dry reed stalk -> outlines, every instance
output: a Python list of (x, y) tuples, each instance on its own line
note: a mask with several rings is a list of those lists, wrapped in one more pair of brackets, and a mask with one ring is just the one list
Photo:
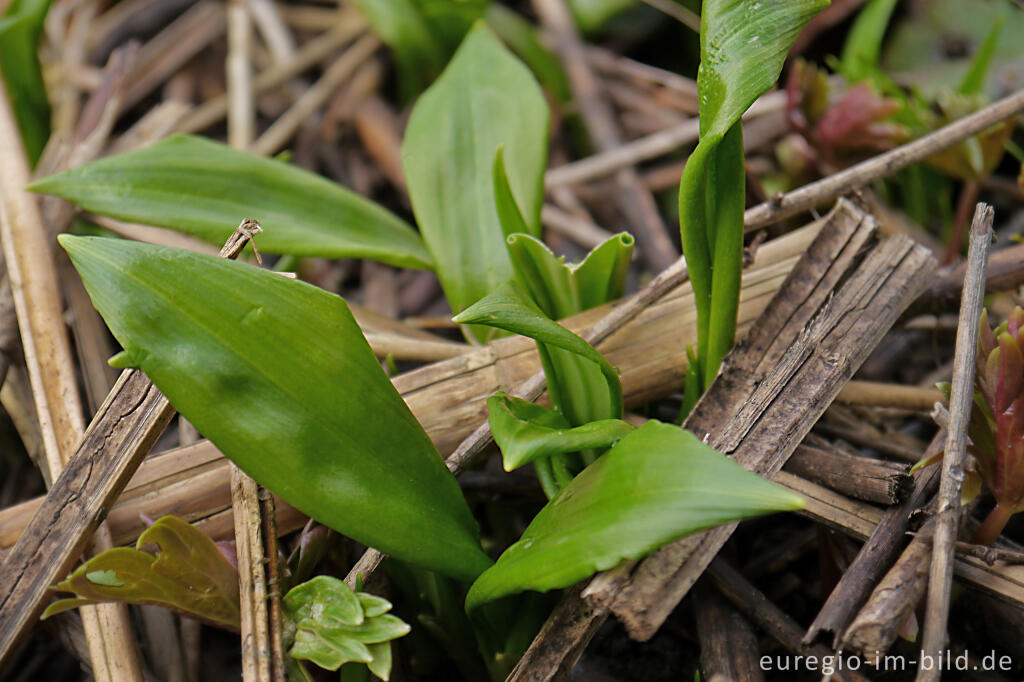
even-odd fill
[[(29, 372), (45, 457), (44, 476), (49, 484), (55, 481), (73, 453), (85, 428), (82, 405), (78, 393), (73, 359), (62, 316), (63, 312), (51, 248), (36, 199), (24, 189), (30, 178), (28, 163), (5, 87), (0, 78), (0, 149), (8, 150), (0, 162), (0, 232), (9, 280), (19, 323), (25, 360)], [(126, 607), (121, 603), (86, 607), (82, 613), (94, 676), (97, 680), (142, 681), (142, 671)], [(110, 546), (110, 534), (101, 526), (91, 549), (101, 551)]]
[[(261, 512), (258, 483), (231, 463), (231, 493), (239, 583), (242, 674), (243, 682), (271, 682), (271, 649)], [(252, 35), (252, 28), (246, 0), (231, 0), (227, 5), (228, 52), (225, 65), (228, 102), (228, 145), (236, 149), (245, 149), (251, 146), (255, 132), (255, 111), (250, 58)], [(251, 236), (262, 230), (257, 223), (246, 220), (238, 230), (248, 230)], [(226, 244), (219, 255), (226, 258), (231, 249)]]
[(357, 68), (370, 58), (380, 45), (380, 41), (374, 36), (366, 35), (360, 39), (332, 63), (316, 83), (311, 87), (251, 145), (250, 151), (257, 154), (270, 155), (280, 150), (310, 116), (323, 105), (339, 86), (353, 74)]
[[(277, 87), (296, 75), (323, 61), (365, 32), (367, 24), (357, 12), (351, 11), (338, 13), (336, 23), (333, 28), (306, 42), (289, 61), (272, 65), (253, 78), (253, 92), (258, 95)], [(194, 110), (175, 127), (178, 132), (195, 133), (219, 122), (227, 114), (227, 97), (222, 95), (208, 100)]]
[[(970, 244), (959, 319), (949, 410), (950, 417), (943, 459), (929, 576), (921, 651), (935, 659), (941, 658), (946, 636), (946, 629), (952, 584), (955, 547), (960, 523), (961, 491), (966, 471), (967, 430), (974, 399), (974, 379), (979, 335), (978, 322), (982, 309), (985, 286), (988, 251), (992, 241), (994, 212), (991, 206), (979, 203), (976, 208), (970, 232)], [(922, 667), (917, 674), (917, 682), (927, 682), (940, 679), (938, 666)]]

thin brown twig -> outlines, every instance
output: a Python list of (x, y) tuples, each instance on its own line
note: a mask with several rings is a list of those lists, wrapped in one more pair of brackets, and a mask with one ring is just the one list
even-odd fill
[[(698, 141), (700, 123), (694, 118), (662, 131), (620, 145), (591, 156), (549, 170), (545, 176), (545, 187), (549, 190), (558, 186), (590, 181), (644, 161), (653, 159)], [(743, 120), (779, 111), (785, 106), (785, 94), (780, 92), (774, 92), (763, 96), (753, 104), (744, 116)]]
[[(964, 541), (957, 540), (955, 544), (955, 550), (958, 555), (975, 557), (990, 566), (1000, 563), (1012, 565), (1024, 565), (1024, 552), (1011, 549), (976, 544)], [(927, 543), (934, 541), (931, 534), (907, 533), (912, 537), (917, 538)]]
[[(953, 564), (960, 517), (960, 499), (965, 470), (967, 432), (973, 401), (979, 318), (981, 313), (985, 286), (988, 250), (991, 243), (994, 212), (991, 206), (978, 203), (972, 223), (968, 262), (960, 311), (950, 402), (950, 421), (943, 460), (927, 598), (921, 652), (939, 658), (944, 644), (952, 584)], [(938, 665), (927, 668), (921, 666), (916, 679), (920, 682), (939, 680)]]
[(788, 193), (779, 195), (746, 211), (744, 215), (745, 230), (749, 231), (761, 228), (774, 222), (823, 205), (842, 195), (925, 159), (1024, 111), (1024, 89), (918, 139)]
[[(365, 21), (355, 11), (340, 15), (334, 28), (306, 42), (289, 61), (272, 65), (253, 78), (253, 89), (255, 94), (262, 94), (282, 84), (289, 79), (326, 59), (364, 32), (366, 27)], [(227, 98), (222, 95), (206, 101), (178, 123), (175, 129), (179, 132), (194, 133), (205, 129), (221, 120), (227, 114)]]
[(279, 117), (251, 146), (251, 152), (263, 155), (273, 154), (283, 147), (305, 121), (326, 102), (342, 82), (348, 79), (380, 46), (380, 42), (375, 36), (366, 35), (344, 52), (324, 73), (316, 83), (293, 104), (291, 108)]

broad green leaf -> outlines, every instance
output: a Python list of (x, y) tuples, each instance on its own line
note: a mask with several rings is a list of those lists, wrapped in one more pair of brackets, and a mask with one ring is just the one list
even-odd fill
[(622, 389), (617, 370), (597, 351), (584, 340), (548, 317), (529, 299), (527, 294), (513, 281), (509, 281), (484, 298), (468, 308), (453, 319), (460, 324), (483, 324), (526, 336), (544, 344), (568, 351), (594, 363), (599, 367), (608, 388), (610, 407), (616, 415), (622, 412)]
[(183, 231), (220, 246), (244, 216), (258, 220), (264, 229), (258, 240), (259, 249), (271, 253), (288, 253), (303, 256), (370, 258), (400, 267), (429, 268), (432, 263), (419, 236), (402, 220), (375, 203), (320, 176), (277, 161), (236, 150), (203, 138), (177, 135), (142, 150), (103, 159), (32, 183), (29, 189), (66, 198), (94, 212), (121, 219)]
[(701, 62), (698, 73), (701, 138), (724, 135), (757, 98), (777, 81), (789, 49), (804, 25), (819, 11), (828, 5), (828, 0), (762, 0), (758, 2), (743, 0), (704, 0), (701, 18)]
[[(479, 24), (472, 29), (439, 79), (420, 97), (413, 110), (402, 146), (403, 165), (417, 222), (436, 265), (437, 273), (453, 311), (460, 312), (512, 276), (496, 205), (493, 172), (496, 148), (504, 144), (503, 161), (512, 195), (532, 233), (539, 234), (539, 217), (543, 196), (543, 178), (547, 156), (548, 108), (538, 85), (526, 67), (504, 47), (485, 25)], [(487, 330), (470, 330), (470, 334), (485, 339)]]
[(632, 432), (580, 474), (537, 514), (522, 536), (471, 586), (466, 603), (469, 611), (501, 597), (526, 590), (545, 591), (567, 587), (598, 571), (613, 567), (624, 559), (636, 559), (682, 536), (720, 524), (768, 512), (797, 509), (803, 505), (802, 498), (759, 477), (700, 442), (693, 434), (667, 424), (653, 421)]
[(456, 483), (428, 437), (383, 372), (343, 299), (310, 285), (244, 264), (180, 250), (119, 240), (63, 235), (60, 239), (112, 333), (174, 406), (225, 454), (256, 480), (309, 516), (368, 546), (461, 579), (472, 579), (490, 563), (478, 545), (476, 524)]
[[(391, 665), (390, 641), (408, 634), (410, 627), (395, 616), (385, 613), (392, 607), (386, 600), (361, 592), (355, 593), (342, 581), (333, 577), (321, 575), (288, 591), (283, 600), (286, 612), (293, 622), (295, 635), (289, 653), (293, 658), (310, 661), (325, 669), (336, 670), (345, 663), (354, 662), (366, 663), (371, 671), (383, 679), (387, 679)], [(363, 611), (362, 604), (370, 604), (372, 611)]]
[(489, 421), (495, 442), (501, 449), (505, 471), (511, 471), (539, 457), (575, 452), (591, 449), (605, 449), (635, 429), (630, 423), (616, 419), (595, 420), (575, 428), (558, 412), (499, 392), (488, 399)]
[(839, 70), (847, 80), (853, 83), (870, 78), (880, 71), (879, 64), (882, 42), (896, 4), (896, 0), (871, 0), (859, 13), (844, 43), (839, 65)]
[[(163, 606), (236, 631), (240, 626), (240, 613), (237, 572), (209, 537), (189, 524), (173, 516), (164, 516), (140, 535), (135, 548), (116, 548), (105, 551), (89, 560), (67, 579), (56, 586), (57, 590), (76, 593), (78, 599), (58, 600), (44, 612), (43, 618), (83, 604), (113, 601)], [(139, 549), (153, 542), (159, 547), (155, 555)]]
[(50, 108), (37, 51), (45, 17), (52, 0), (13, 0), (0, 18), (0, 70), (30, 162), (34, 165), (47, 141), (50, 131)]

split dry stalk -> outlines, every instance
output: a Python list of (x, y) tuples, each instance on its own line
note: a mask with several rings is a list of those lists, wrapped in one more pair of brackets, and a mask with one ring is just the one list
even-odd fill
[(847, 454), (831, 448), (813, 446), (805, 442), (799, 446), (783, 469), (813, 482), (819, 483), (853, 498), (888, 506), (899, 504), (913, 490), (913, 480), (907, 472), (909, 465), (899, 465), (884, 461)]
[[(803, 638), (805, 643), (814, 642), (825, 632), (833, 634), (833, 647), (838, 646), (841, 636), (860, 608), (868, 599), (872, 590), (896, 559), (905, 544), (904, 534), (908, 528), (911, 515), (923, 506), (933, 494), (938, 484), (938, 470), (934, 467), (915, 473), (915, 489), (900, 506), (887, 510), (878, 522), (868, 530), (869, 537), (828, 598)], [(945, 443), (945, 433), (940, 431), (922, 456), (927, 457), (940, 452)]]
[[(73, 359), (62, 316), (63, 312), (51, 247), (35, 198), (24, 189), (30, 178), (28, 162), (5, 87), (0, 77), (0, 149), (8, 150), (2, 157), (3, 168), (0, 172), (0, 231), (9, 281), (19, 324), (25, 361), (28, 368), (45, 457), (43, 473), (48, 483), (55, 481), (64, 469), (85, 428), (82, 405), (79, 397)], [(86, 607), (82, 613), (94, 676), (99, 680), (142, 681), (142, 671), (127, 610), (124, 605), (111, 604)], [(111, 546), (109, 531), (101, 527), (91, 550), (101, 551)]]
[(874, 664), (886, 653), (925, 594), (928, 583), (928, 575), (932, 554), (930, 543), (924, 541), (924, 535), (930, 536), (934, 529), (934, 519), (931, 519), (905, 549), (892, 567), (878, 583), (867, 601), (844, 632), (841, 639), (843, 648), (858, 652)]
[[(715, 585), (730, 602), (761, 629), (792, 653), (817, 656), (819, 660), (826, 656), (834, 656), (834, 652), (822, 645), (808, 645), (801, 640), (801, 626), (774, 604), (738, 571), (719, 556), (712, 562), (708, 569), (708, 576)], [(831, 679), (849, 682), (866, 682), (866, 678), (856, 672), (848, 670), (841, 670)]]
[[(983, 303), (988, 251), (992, 241), (993, 208), (985, 204), (978, 204), (972, 221), (968, 260), (960, 312), (949, 409), (950, 419), (942, 465), (941, 481), (938, 496), (937, 522), (934, 534), (922, 644), (922, 652), (936, 659), (941, 656), (946, 636), (946, 628), (952, 584), (955, 547), (960, 521), (961, 491), (966, 471), (967, 429), (974, 399), (974, 380), (979, 332), (978, 325)], [(938, 665), (927, 668), (921, 666), (917, 676), (918, 682), (928, 682), (939, 678)]]
[(701, 669), (704, 679), (712, 680), (719, 675), (734, 682), (764, 682), (765, 676), (758, 660), (759, 648), (756, 634), (747, 619), (731, 605), (712, 587), (702, 580), (698, 585), (694, 595), (694, 607), (701, 652)]

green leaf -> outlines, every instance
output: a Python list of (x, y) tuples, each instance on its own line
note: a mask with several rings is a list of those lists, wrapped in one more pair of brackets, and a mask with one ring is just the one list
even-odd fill
[(528, 233), (532, 230), (527, 224), (519, 208), (511, 188), (504, 162), (504, 144), (498, 146), (494, 159), (493, 174), (495, 203), (500, 225), (504, 234), (509, 235), (516, 233)]
[(373, 658), (367, 665), (371, 673), (384, 680), (388, 680), (392, 664), (392, 651), (390, 642), (383, 642), (367, 645)]
[[(324, 669), (336, 670), (345, 663), (354, 662), (367, 663), (373, 673), (386, 680), (391, 668), (390, 641), (409, 633), (410, 627), (396, 617), (385, 613), (391, 606), (386, 600), (363, 593), (355, 593), (342, 581), (333, 577), (321, 575), (289, 591), (282, 600), (287, 613), (294, 622), (295, 636), (289, 653), (293, 658), (312, 661)], [(370, 604), (374, 613), (363, 611), (362, 604)]]
[(871, 0), (859, 13), (844, 43), (839, 65), (839, 70), (848, 81), (854, 83), (871, 78), (880, 71), (879, 63), (882, 43), (897, 0)]
[(315, 619), (320, 627), (338, 627), (343, 625), (358, 626), (364, 622), (364, 612), (360, 599), (345, 583), (329, 576), (320, 575), (291, 589), (284, 597), (284, 604), (295, 619), (300, 622), (309, 619)]
[(172, 404), (225, 454), (256, 480), (306, 514), (365, 545), (461, 579), (471, 579), (491, 563), (478, 545), (476, 524), (456, 482), (429, 439), (381, 368), (343, 300), (316, 287), (241, 263), (174, 249), (118, 240), (62, 235), (59, 239), (80, 274), (93, 302), (118, 340)]
[(635, 429), (631, 424), (617, 419), (608, 419), (593, 421), (573, 429), (563, 415), (553, 410), (499, 392), (488, 399), (489, 421), (495, 441), (501, 450), (505, 471), (511, 471), (540, 457), (593, 449), (605, 449)]
[(722, 137), (758, 97), (776, 83), (791, 45), (803, 27), (812, 17), (829, 4), (827, 0), (764, 0), (757, 2), (742, 0), (705, 0), (701, 17), (701, 62), (698, 72), (698, 86), (700, 93), (700, 137)]
[(623, 402), (621, 384), (617, 370), (593, 347), (577, 335), (552, 320), (541, 311), (515, 281), (509, 281), (452, 319), (461, 324), (483, 324), (526, 336), (544, 344), (568, 351), (594, 363), (599, 367), (607, 385), (611, 410), (616, 414), (621, 414)]
[[(512, 276), (496, 205), (493, 173), (496, 149), (504, 144), (503, 162), (513, 197), (532, 233), (539, 234), (539, 217), (543, 196), (543, 178), (547, 156), (548, 108), (538, 85), (526, 67), (506, 49), (486, 26), (478, 23), (468, 35), (441, 77), (420, 98), (413, 110), (402, 146), (403, 165), (417, 222), (435, 262), (438, 275), (453, 311), (460, 312)], [(468, 331), (482, 340), (487, 336), (483, 330)]]
[(569, 6), (577, 24), (584, 33), (592, 33), (599, 30), (612, 18), (623, 11), (636, 5), (638, 0), (569, 0)]
[(989, 33), (973, 58), (961, 84), (958, 90), (960, 94), (967, 96), (978, 94), (984, 85), (988, 75), (1004, 23), (1004, 17), (1000, 15), (993, 24)]
[(177, 135), (141, 150), (103, 159), (31, 183), (30, 190), (61, 196), (95, 212), (125, 220), (174, 229), (196, 236), (219, 246), (246, 215), (258, 220), (264, 229), (258, 240), (259, 249), (271, 253), (287, 253), (304, 256), (369, 258), (400, 267), (429, 268), (432, 263), (419, 236), (403, 221), (380, 206), (320, 176), (287, 164), (233, 149), (200, 137)]
[(765, 480), (711, 449), (689, 432), (653, 420), (628, 435), (579, 475), (539, 512), (520, 539), (473, 583), (466, 600), (469, 611), (495, 599), (525, 590), (546, 591), (572, 585), (596, 571), (611, 568), (624, 559), (636, 559), (661, 546), (687, 534), (746, 517), (775, 511), (798, 509), (804, 504), (800, 497)]
[(13, 0), (0, 18), (0, 74), (5, 84), (30, 163), (34, 165), (47, 141), (50, 133), (50, 108), (37, 51), (44, 20), (51, 3), (51, 0)]
[[(55, 602), (43, 613), (43, 618), (80, 605), (109, 601), (162, 606), (203, 619), (214, 624), (237, 630), (240, 626), (240, 614), (237, 573), (210, 538), (189, 524), (173, 516), (164, 516), (140, 535), (135, 548), (116, 548), (105, 551), (89, 560), (54, 589), (75, 593), (79, 599), (66, 599)], [(139, 550), (151, 542), (159, 547), (155, 555)]]
[(697, 77), (700, 113), (700, 140), (684, 167), (679, 193), (679, 207), (681, 238), (697, 308), (698, 343), (697, 348), (699, 387), (704, 390), (717, 373), (721, 358), (733, 344), (741, 267), (745, 186), (743, 163), (741, 117), (750, 105), (776, 82), (789, 49), (803, 26), (822, 8), (828, 5), (828, 0), (772, 0), (754, 3), (737, 0), (705, 0), (701, 16), (701, 62)]
[(413, 0), (355, 0), (355, 4), (364, 15), (376, 35), (392, 49), (399, 76), (400, 88), (403, 99), (409, 99), (429, 84), (443, 68), (448, 56), (442, 44)]
[[(622, 296), (634, 240), (627, 232), (612, 236), (588, 254), (584, 261), (578, 264), (566, 264), (563, 257), (558, 257), (540, 240), (525, 234), (511, 234), (506, 241), (518, 284), (523, 288), (546, 316), (553, 319), (562, 319)], [(566, 416), (571, 426), (579, 426), (594, 420), (621, 417), (621, 412), (611, 400), (599, 367), (571, 352), (538, 343), (538, 348), (548, 383), (552, 405)]]

